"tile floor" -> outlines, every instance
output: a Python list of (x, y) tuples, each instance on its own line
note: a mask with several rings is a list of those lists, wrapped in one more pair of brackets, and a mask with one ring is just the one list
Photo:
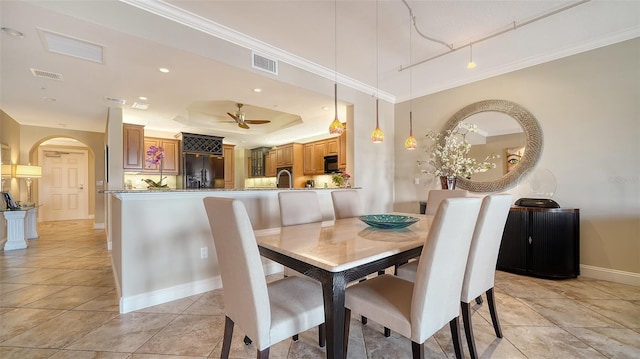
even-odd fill
[[(0, 358), (130, 358), (134, 359), (203, 358), (219, 358), (223, 330), (222, 291), (218, 290), (123, 315), (118, 313), (118, 301), (110, 265), (110, 254), (106, 250), (104, 230), (93, 230), (90, 220), (39, 223), (40, 239), (30, 240), (28, 249), (0, 252)], [(475, 305), (473, 319), (477, 345), (481, 358), (640, 358), (640, 288), (586, 278), (558, 281), (544, 280), (498, 272), (496, 283), (497, 304), (504, 335), (502, 339), (495, 338), (486, 305)], [(394, 333), (389, 339), (382, 336), (382, 328), (371, 321), (364, 327), (355, 314), (351, 323), (349, 358), (411, 358), (410, 342)], [(271, 358), (323, 358), (325, 352), (317, 346), (317, 334), (314, 329), (301, 334), (299, 342), (284, 341), (271, 348)], [(454, 358), (449, 330), (447, 326), (426, 342), (426, 358)], [(242, 343), (242, 333), (236, 328), (232, 353), (232, 358), (255, 358), (255, 349)]]

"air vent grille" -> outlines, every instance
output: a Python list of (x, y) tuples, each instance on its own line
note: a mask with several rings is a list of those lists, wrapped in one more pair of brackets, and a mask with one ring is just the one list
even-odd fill
[(149, 106), (149, 104), (141, 102), (134, 102), (131, 107), (134, 109), (143, 110), (147, 110)]
[(62, 81), (63, 80), (63, 76), (62, 74), (31, 68), (30, 70), (33, 76), (43, 78)]
[(113, 103), (120, 105), (124, 105), (126, 102), (126, 100), (122, 99), (115, 98), (109, 97), (105, 97), (105, 101)]
[(276, 75), (278, 74), (278, 63), (276, 60), (268, 58), (262, 55), (256, 53), (252, 53), (253, 62), (252, 60), (253, 68), (259, 69), (270, 73)]
[(210, 136), (186, 133), (182, 133), (182, 142), (183, 152), (190, 152), (203, 153), (217, 155), (223, 155), (223, 148), (222, 137)]

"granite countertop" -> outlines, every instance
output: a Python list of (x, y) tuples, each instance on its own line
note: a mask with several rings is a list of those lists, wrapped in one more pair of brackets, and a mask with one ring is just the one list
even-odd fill
[(230, 189), (214, 188), (182, 189), (121, 189), (101, 190), (97, 192), (102, 193), (152, 193), (167, 192), (171, 193), (182, 192), (207, 192), (230, 191), (242, 192), (251, 191), (276, 191), (299, 190), (330, 190), (353, 189), (361, 189), (360, 187), (344, 188), (308, 188), (252, 188)]

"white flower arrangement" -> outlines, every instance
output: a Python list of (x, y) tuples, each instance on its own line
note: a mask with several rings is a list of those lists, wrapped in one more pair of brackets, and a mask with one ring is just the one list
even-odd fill
[(453, 176), (467, 178), (476, 173), (483, 172), (496, 167), (496, 163), (488, 162), (492, 159), (499, 158), (499, 155), (493, 154), (489, 155), (481, 162), (467, 156), (472, 146), (466, 140), (467, 134), (471, 132), (477, 132), (477, 125), (460, 122), (453, 130), (449, 130), (444, 134), (430, 130), (426, 136), (429, 140), (433, 141), (433, 145), (429, 147), (430, 156), (427, 161), (418, 161), (419, 165), (427, 163), (431, 168), (422, 170), (422, 173), (427, 173), (438, 177), (443, 176)]

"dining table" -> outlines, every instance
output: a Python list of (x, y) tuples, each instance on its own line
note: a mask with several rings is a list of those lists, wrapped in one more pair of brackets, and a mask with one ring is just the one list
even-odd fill
[(429, 216), (405, 213), (389, 213), (398, 216), (407, 216), (417, 218), (417, 222), (403, 228), (381, 228), (367, 224), (358, 217), (265, 229), (255, 231), (257, 243), (262, 256), (299, 272), (320, 282), (322, 289), (325, 314), (326, 342), (326, 356), (330, 359), (344, 358), (345, 330), (345, 305), (345, 290), (348, 284), (402, 263), (419, 256), (428, 234), (433, 217)]

